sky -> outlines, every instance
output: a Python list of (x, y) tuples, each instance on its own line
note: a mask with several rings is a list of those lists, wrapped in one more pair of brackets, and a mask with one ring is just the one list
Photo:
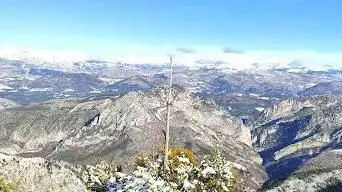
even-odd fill
[(338, 0), (183, 0), (43, 0), (0, 0), (0, 47), (16, 47), (40, 50), (78, 51), (94, 55), (102, 56), (116, 54), (127, 55), (162, 54), (173, 51), (181, 53), (199, 53), (207, 55), (213, 55), (217, 52), (241, 54), (246, 53), (262, 53), (268, 57), (266, 53), (296, 55), (306, 54), (312, 56), (319, 54), (324, 58), (337, 57), (342, 51), (342, 1)]

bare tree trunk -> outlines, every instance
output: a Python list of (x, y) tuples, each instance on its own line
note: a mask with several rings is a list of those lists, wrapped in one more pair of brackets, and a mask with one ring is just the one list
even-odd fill
[(169, 146), (170, 124), (170, 120), (171, 114), (170, 105), (172, 93), (172, 84), (173, 62), (173, 56), (171, 55), (169, 56), (170, 64), (170, 75), (168, 91), (167, 102), (167, 111), (166, 128), (165, 144), (164, 155), (164, 169), (167, 170), (169, 169), (168, 164), (168, 156)]

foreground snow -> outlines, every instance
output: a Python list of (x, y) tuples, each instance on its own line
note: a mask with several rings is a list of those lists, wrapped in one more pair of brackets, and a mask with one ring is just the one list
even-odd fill
[(104, 189), (111, 192), (118, 191), (150, 191), (154, 192), (165, 191), (227, 191), (231, 191), (235, 190), (236, 182), (233, 171), (234, 165), (221, 156), (222, 155), (218, 152), (210, 156), (206, 156), (203, 161), (198, 164), (193, 164), (191, 159), (187, 157), (184, 153), (170, 159), (169, 163), (170, 167), (170, 171), (164, 171), (161, 158), (150, 161), (146, 158), (139, 161), (140, 163), (132, 174), (125, 174), (120, 172), (112, 171), (113, 167), (104, 164), (93, 168), (91, 171), (91, 181), (89, 185), (91, 189), (98, 189), (102, 187)]

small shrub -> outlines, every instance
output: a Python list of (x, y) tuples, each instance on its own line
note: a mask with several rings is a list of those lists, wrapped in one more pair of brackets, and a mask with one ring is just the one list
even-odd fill
[(115, 177), (115, 174), (117, 170), (115, 165), (110, 164), (106, 164), (105, 162), (101, 162), (101, 163), (93, 167), (93, 166), (88, 167), (88, 172), (87, 179), (88, 177), (87, 186), (91, 191), (102, 192), (107, 191), (106, 185), (110, 178)]
[(186, 163), (181, 161), (182, 159), (180, 157), (186, 158), (189, 162), (190, 164), (194, 165), (198, 164), (197, 163), (196, 157), (193, 152), (185, 148), (179, 147), (172, 147), (169, 149), (169, 153), (168, 153), (170, 161), (172, 161), (177, 167), (180, 164)]
[(135, 160), (135, 164), (138, 168), (138, 166), (142, 167), (146, 167), (151, 160), (151, 158), (147, 156), (143, 156), (142, 155), (138, 156)]
[(170, 169), (166, 172), (163, 167), (163, 157), (161, 156), (152, 157), (138, 156), (136, 160), (136, 170), (131, 174), (120, 173), (113, 165), (109, 165), (102, 163), (94, 167), (90, 167), (89, 172), (89, 190), (100, 192), (105, 191), (113, 192), (116, 191), (149, 191), (153, 192), (166, 191), (184, 191), (195, 192), (200, 191), (233, 192), (237, 191), (236, 175), (234, 169), (234, 164), (224, 158), (219, 151), (217, 151), (211, 155), (206, 157), (199, 163), (197, 163), (195, 155), (189, 150), (182, 148), (170, 148), (169, 155), (169, 159)]
[(236, 182), (237, 184), (236, 178), (234, 174), (233, 167), (232, 163), (226, 160), (219, 151), (215, 151), (211, 156), (205, 156), (204, 160), (201, 163), (199, 168), (200, 172), (198, 173), (197, 178), (202, 184), (196, 186), (196, 189), (200, 191), (208, 191), (212, 190), (220, 192), (227, 191), (231, 192), (236, 191)]
[(3, 192), (15, 192), (15, 184), (11, 182), (7, 182), (3, 179), (5, 178), (0, 177), (0, 191)]
[(137, 157), (143, 166), (138, 166), (136, 170), (131, 175), (127, 175), (122, 173), (116, 173), (115, 178), (111, 178), (108, 184), (107, 189), (110, 191), (159, 191), (186, 191), (195, 192), (199, 191), (236, 192), (236, 177), (232, 168), (233, 164), (223, 158), (220, 152), (216, 152), (210, 156), (206, 156), (200, 164), (197, 164), (194, 154), (189, 150), (181, 148), (171, 148), (169, 153), (170, 157), (170, 170), (165, 172), (162, 165), (162, 157), (148, 161), (144, 158)]

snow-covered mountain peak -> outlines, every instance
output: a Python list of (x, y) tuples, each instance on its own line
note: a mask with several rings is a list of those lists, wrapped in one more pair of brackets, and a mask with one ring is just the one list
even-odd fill
[[(206, 51), (191, 53), (190, 54), (180, 53), (175, 54), (175, 65), (185, 66), (191, 68), (215, 68), (221, 70), (284, 70), (295, 73), (300, 73), (310, 71), (327, 71), (331, 69), (341, 69), (339, 61), (339, 57), (335, 55), (331, 55), (332, 59), (327, 55), (323, 55), (319, 57), (313, 54), (303, 53), (303, 56), (299, 53), (294, 54), (279, 52), (249, 52), (237, 54), (211, 51), (206, 52)], [(77, 69), (85, 67), (90, 67), (97, 65), (96, 67), (101, 67), (101, 63), (106, 63), (106, 66), (118, 64), (136, 64), (165, 65), (168, 61), (168, 57), (166, 53), (157, 52), (133, 54), (113, 54), (108, 57), (92, 57), (81, 52), (73, 51), (58, 51), (38, 50), (13, 48), (0, 49), (0, 58), (12, 60), (19, 60), (32, 65), (50, 68), (69, 69)]]
[(90, 57), (80, 52), (70, 51), (54, 51), (40, 50), (36, 50), (17, 48), (13, 48), (12, 47), (8, 48), (0, 49), (0, 57), (5, 59), (12, 60), (17, 60), (22, 61), (29, 64), (33, 64), (40, 65), (45, 67), (62, 68), (67, 68), (71, 66), (73, 62), (80, 61), (84, 61), (86, 60)]

